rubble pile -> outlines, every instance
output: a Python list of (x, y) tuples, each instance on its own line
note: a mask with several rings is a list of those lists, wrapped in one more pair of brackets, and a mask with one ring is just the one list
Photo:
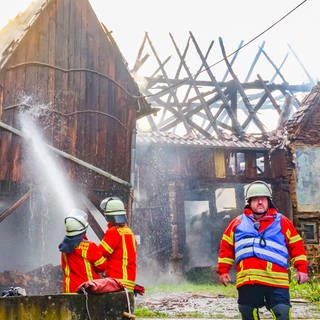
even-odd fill
[(63, 277), (61, 267), (60, 265), (56, 266), (49, 264), (26, 273), (22, 273), (14, 270), (12, 271), (5, 271), (0, 274), (0, 292), (6, 290), (11, 287), (20, 287), (26, 290), (27, 295), (37, 295), (54, 294), (61, 293), (62, 285), (62, 281)]

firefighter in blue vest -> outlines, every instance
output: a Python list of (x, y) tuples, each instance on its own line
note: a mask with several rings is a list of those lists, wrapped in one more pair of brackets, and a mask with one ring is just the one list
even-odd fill
[(246, 191), (246, 205), (243, 213), (232, 220), (226, 229), (221, 240), (218, 258), (218, 272), (220, 276), (220, 280), (225, 286), (231, 280), (229, 273), (234, 261), (236, 265), (236, 287), (238, 291), (238, 306), (243, 320), (254, 320), (259, 319), (259, 308), (263, 306), (267, 307), (273, 315), (273, 319), (282, 320), (290, 320), (291, 307), (290, 303), (289, 288), (288, 264), (290, 260), (296, 271), (298, 283), (308, 282), (306, 254), (303, 241), (290, 220), (276, 210), (272, 202), (271, 188), (264, 181), (255, 181), (249, 185)]

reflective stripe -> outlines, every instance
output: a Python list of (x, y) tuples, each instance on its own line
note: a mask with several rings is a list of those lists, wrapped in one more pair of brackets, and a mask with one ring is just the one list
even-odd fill
[(253, 243), (255, 238), (253, 237), (249, 237), (251, 238), (245, 238), (236, 242), (235, 245), (235, 249), (236, 249), (242, 245), (246, 244), (250, 244), (248, 243), (252, 244)]
[[(253, 237), (249, 238), (245, 238), (235, 243), (235, 247), (236, 249), (240, 246), (248, 244), (260, 244), (260, 238), (256, 238)], [(288, 251), (286, 246), (282, 245), (279, 244), (271, 240), (265, 240), (266, 244), (266, 246), (272, 247), (279, 250), (284, 252), (285, 253), (289, 252)]]
[(64, 270), (65, 276), (65, 292), (68, 293), (70, 292), (70, 268), (68, 262), (67, 256), (66, 253), (63, 253), (63, 258), (66, 265)]
[(266, 284), (270, 285), (275, 286), (289, 287), (289, 282), (288, 280), (278, 279), (272, 279), (267, 277), (257, 276), (249, 276), (248, 274), (248, 276), (240, 278), (237, 278), (236, 283), (236, 285), (237, 287), (243, 284), (244, 283), (253, 282), (257, 282)]
[(253, 320), (260, 320), (259, 313), (259, 309), (255, 307), (253, 310)]
[(256, 269), (252, 269), (248, 270), (243, 270), (238, 272), (236, 278), (236, 284), (237, 286), (247, 282), (258, 281), (258, 282), (267, 284), (272, 285), (287, 287), (289, 286), (289, 278), (287, 273), (285, 272), (275, 272), (269, 273), (268, 271)]
[(102, 264), (106, 261), (106, 258), (102, 257), (94, 263), (94, 266), (98, 266)]
[(103, 239), (100, 243), (103, 248), (109, 253), (112, 254), (114, 250), (115, 249), (112, 249)]
[(272, 318), (273, 320), (277, 320), (277, 318), (272, 308), (270, 308), (270, 312), (272, 316)]
[(296, 235), (296, 236), (290, 238), (289, 236), (289, 244), (295, 243), (296, 242), (302, 240), (301, 236), (300, 235)]
[(287, 264), (288, 260), (286, 257), (284, 257), (281, 255), (270, 251), (262, 248), (252, 247), (250, 248), (243, 249), (239, 251), (239, 257), (241, 257), (241, 251), (243, 251), (243, 253), (249, 252), (250, 251), (254, 251), (254, 253), (260, 253), (264, 255), (274, 259), (277, 260), (281, 261), (283, 264)]
[(228, 258), (219, 258), (218, 256), (218, 263), (224, 263), (232, 265), (234, 263), (234, 259)]
[(123, 252), (122, 267), (123, 275), (123, 279), (128, 279), (127, 269), (128, 261), (128, 253), (126, 245), (125, 236), (123, 232), (122, 235), (122, 240)]
[(128, 289), (129, 289), (130, 292), (132, 290), (133, 291), (135, 284), (135, 282), (125, 279), (117, 279)]
[(230, 236), (229, 238), (227, 235), (223, 234), (222, 239), (226, 241), (228, 244), (233, 245), (233, 237)]
[(87, 248), (82, 249), (82, 254), (81, 252), (83, 259), (84, 257), (84, 262), (86, 270), (86, 272), (88, 280), (92, 280), (93, 278), (91, 266), (91, 264), (88, 260), (87, 257), (87, 253), (89, 246), (85, 247)]
[(265, 249), (257, 247), (250, 247), (239, 250), (237, 253), (237, 258), (241, 259), (241, 255), (242, 256), (246, 253), (252, 252), (253, 253), (259, 253), (272, 258), (281, 262), (284, 264), (287, 264), (287, 258), (275, 253)]
[(301, 255), (296, 257), (295, 257), (291, 259), (292, 263), (296, 262), (297, 261), (307, 261), (307, 256), (305, 255)]
[(289, 277), (287, 272), (278, 272), (274, 271), (271, 275), (267, 270), (257, 269), (247, 269), (245, 270), (239, 271), (239, 276), (245, 276), (256, 275), (263, 276), (271, 278), (280, 278), (284, 280), (289, 280)]

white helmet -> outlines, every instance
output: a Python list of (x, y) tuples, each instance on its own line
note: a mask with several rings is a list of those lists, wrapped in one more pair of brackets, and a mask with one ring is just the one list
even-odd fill
[(107, 221), (113, 222), (119, 224), (123, 224), (127, 222), (126, 216), (126, 212), (123, 201), (117, 197), (107, 197), (109, 198), (105, 198), (100, 204), (100, 207), (103, 211), (105, 217)]
[(75, 236), (80, 234), (85, 233), (88, 227), (87, 214), (83, 211), (79, 209), (72, 209), (70, 215), (65, 218), (66, 235), (69, 236)]

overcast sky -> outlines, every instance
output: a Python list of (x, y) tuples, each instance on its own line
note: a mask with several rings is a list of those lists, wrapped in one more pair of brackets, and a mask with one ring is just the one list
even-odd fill
[[(188, 0), (164, 0), (160, 1), (140, 0), (116, 0), (112, 1), (104, 0), (89, 0), (100, 20), (113, 32), (113, 36), (127, 61), (132, 66), (146, 30), (163, 59), (175, 51), (168, 33), (171, 32), (180, 47), (184, 47), (188, 36), (188, 32), (192, 31), (200, 46), (205, 50), (211, 41), (215, 41), (216, 51), (220, 52), (218, 38), (222, 37), (227, 53), (234, 51), (238, 46), (241, 40), (247, 42), (265, 30), (290, 11), (300, 4), (303, 0), (201, 0), (194, 1)], [(288, 50), (289, 43), (314, 79), (320, 79), (320, 47), (318, 33), (320, 29), (320, 0), (306, 0), (301, 6), (282, 21), (247, 47), (242, 50), (242, 55), (249, 54), (250, 50), (256, 51), (261, 42), (266, 41), (265, 49), (275, 62), (279, 64)], [(31, 0), (11, 0), (0, 10), (0, 28), (10, 18), (14, 17), (19, 10), (24, 10)]]
[[(148, 0), (132, 1), (122, 1), (90, 0), (91, 3), (100, 19), (113, 31), (113, 35), (127, 60), (132, 65), (143, 38), (144, 32), (148, 32), (157, 50), (163, 50), (163, 58), (167, 56), (164, 52), (172, 53), (174, 50), (169, 35), (170, 31), (181, 47), (185, 46), (189, 30), (193, 33), (201, 46), (207, 48), (211, 40), (215, 41), (214, 50), (220, 52), (218, 41), (218, 37), (222, 37), (227, 52), (232, 52), (237, 48), (241, 40), (247, 42), (262, 32), (301, 3), (303, 0), (219, 0), (206, 0), (188, 1), (172, 0), (152, 1)], [(310, 73), (317, 79), (320, 75), (320, 46), (318, 33), (320, 29), (320, 0), (307, 0), (301, 6), (273, 28), (259, 38), (242, 51), (242, 55), (249, 54), (250, 50), (254, 48), (254, 52), (265, 39), (266, 43), (265, 48), (275, 62), (280, 63), (288, 50), (289, 43)]]

